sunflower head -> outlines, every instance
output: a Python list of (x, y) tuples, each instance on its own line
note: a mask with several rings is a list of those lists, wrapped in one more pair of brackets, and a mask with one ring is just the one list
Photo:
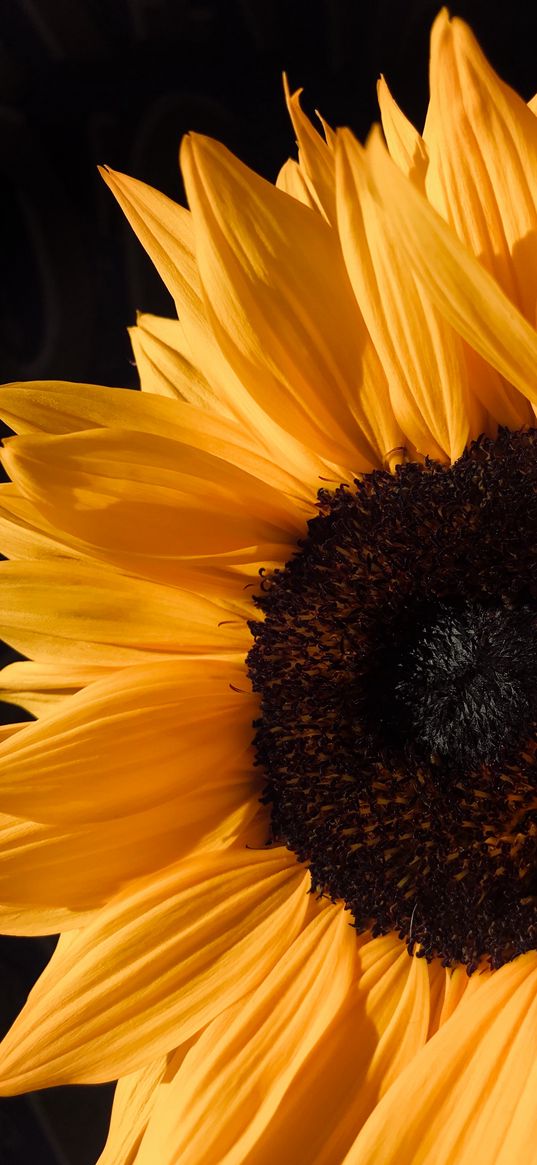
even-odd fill
[(49, 965), (2, 1046), (2, 1090), (120, 1078), (110, 1139), (100, 1165), (256, 1165), (278, 1160), (296, 1165), (509, 1164), (535, 1160), (535, 1041), (537, 1029), (537, 381), (537, 127), (534, 111), (496, 77), (464, 24), (441, 13), (432, 32), (430, 110), (421, 136), (380, 83), (382, 124), (362, 147), (348, 130), (314, 129), (300, 108), (299, 94), (285, 94), (300, 149), (273, 186), (212, 140), (190, 134), (180, 150), (189, 210), (135, 180), (109, 170), (103, 173), (175, 299), (177, 319), (142, 316), (132, 332), (141, 392), (52, 383), (5, 387), (0, 397), (4, 417), (17, 434), (1, 452), (10, 481), (0, 486), (4, 635), (26, 658), (4, 672), (6, 694), (39, 714), (35, 723), (10, 726), (0, 743), (2, 918), (11, 934), (63, 932)]

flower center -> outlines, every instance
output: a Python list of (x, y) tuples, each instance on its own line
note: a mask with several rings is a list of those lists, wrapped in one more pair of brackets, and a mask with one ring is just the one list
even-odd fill
[(410, 748), (425, 759), (468, 769), (499, 762), (514, 747), (525, 742), (537, 710), (537, 614), (529, 607), (482, 606), (474, 601), (457, 604), (441, 603), (421, 614), (408, 629), (403, 618), (395, 643), (375, 674), (371, 674), (370, 719), (381, 727), (386, 741), (392, 740), (399, 749)]
[(254, 688), (261, 696), (261, 717), (256, 723), (255, 754), (266, 775), (264, 798), (271, 808), (272, 834), (310, 865), (315, 890), (347, 903), (358, 929), (380, 934), (395, 930), (417, 954), (473, 969), (485, 960), (496, 968), (537, 943), (537, 430), (518, 433), (501, 431), (496, 441), (480, 438), (454, 466), (407, 464), (392, 474), (375, 471), (349, 487), (319, 492), (319, 516), (311, 520), (298, 552), (284, 568), (265, 578), (256, 603), (265, 618), (251, 623), (254, 644), (247, 660)]

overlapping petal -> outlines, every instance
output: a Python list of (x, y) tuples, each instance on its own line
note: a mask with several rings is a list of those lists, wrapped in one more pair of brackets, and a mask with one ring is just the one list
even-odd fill
[[(287, 491), (261, 481), (258, 473), (270, 479), (273, 467), (244, 452), (244, 458), (257, 473), (249, 473), (228, 460), (177, 440), (121, 429), (102, 429), (64, 436), (25, 436), (7, 442), (2, 461), (16, 487), (44, 517), (47, 524), (74, 538), (87, 555), (88, 549), (124, 555), (127, 568), (132, 553), (134, 565), (141, 550), (145, 556), (175, 561), (234, 552), (245, 547), (281, 544), (281, 556), (285, 562), (311, 510), (297, 495), (301, 487), (287, 475)], [(180, 586), (180, 572), (175, 579)]]
[[(533, 405), (537, 404), (537, 334), (491, 276), (460, 242), (422, 195), (404, 176), (390, 158), (378, 135), (374, 131), (369, 140), (368, 157), (372, 174), (386, 212), (384, 218), (385, 227), (400, 247), (409, 266), (421, 282), (442, 315), (463, 338)], [(491, 378), (483, 404), (500, 423), (517, 428), (528, 421), (526, 406), (504, 390), (498, 378)]]
[(108, 1137), (103, 1151), (96, 1165), (132, 1165), (142, 1136), (154, 1107), (158, 1085), (167, 1075), (170, 1057), (163, 1056), (151, 1062), (145, 1067), (120, 1079), (116, 1087)]
[(284, 79), (286, 102), (297, 141), (300, 171), (317, 207), (332, 226), (336, 226), (335, 172), (334, 155), (330, 145), (314, 127), (303, 111), (300, 104), (301, 89), (291, 93), (286, 78)]
[(268, 1165), (275, 1161), (292, 1161), (294, 1165), (333, 1165), (340, 1162), (377, 1101), (426, 1041), (429, 1013), (429, 979), (426, 963), (410, 959), (402, 943), (393, 936), (361, 942), (355, 984), (334, 1019), (305, 1061), (270, 1122), (263, 1130), (256, 1144), (242, 1160), (245, 1165)]
[(462, 452), (470, 434), (471, 412), (462, 344), (434, 307), (428, 292), (409, 265), (397, 236), (389, 230), (378, 194), (371, 179), (366, 154), (348, 130), (339, 132), (336, 152), (338, 212), (338, 225), (343, 251), (353, 288), (387, 375), (391, 400), (402, 430), (421, 453), (454, 461)]
[(344, 1165), (391, 1165), (405, 1159), (423, 1165), (469, 1165), (477, 1159), (485, 1165), (509, 1165), (516, 1161), (531, 1161), (534, 1155), (537, 1118), (535, 1107), (535, 1048), (537, 1037), (537, 956), (533, 953), (520, 957), (488, 978), (482, 988), (463, 1000), (451, 1018), (402, 1073), (370, 1117), (344, 1161)]
[[(275, 463), (302, 466), (307, 475), (309, 463), (319, 465), (319, 456), (306, 449), (303, 443), (308, 432), (304, 428), (292, 430), (278, 422), (278, 411), (272, 398), (267, 401), (267, 411), (260, 407), (256, 392), (256, 381), (251, 377), (244, 383), (218, 343), (210, 321), (198, 270), (198, 258), (194, 251), (194, 234), (191, 215), (184, 209), (143, 183), (119, 173), (108, 170), (101, 172), (174, 298), (183, 332), (194, 367), (207, 381), (226, 412), (230, 412), (239, 419), (246, 431), (265, 444)], [(354, 467), (357, 451), (353, 448), (351, 462)], [(175, 241), (170, 247), (170, 232), (175, 232)], [(329, 456), (328, 444), (323, 449), (324, 456)]]
[(181, 780), (176, 783), (181, 792), (171, 800), (164, 799), (142, 812), (113, 817), (91, 824), (49, 824), (0, 816), (0, 929), (7, 934), (49, 934), (80, 925), (84, 916), (99, 908), (128, 882), (157, 870), (193, 852), (223, 848), (232, 843), (258, 811), (258, 792), (245, 777), (224, 772), (218, 780), (210, 773), (195, 786), (181, 788)]
[(188, 591), (122, 575), (113, 569), (66, 560), (56, 562), (1, 562), (0, 570), (4, 612), (3, 623), (5, 637), (22, 654), (31, 656), (39, 662), (67, 661), (76, 665), (100, 665), (118, 667), (158, 657), (176, 657), (184, 654), (247, 651), (249, 639), (246, 621), (253, 613), (244, 592), (227, 606)]
[(261, 407), (287, 429), (329, 460), (359, 469), (381, 464), (387, 451), (399, 444), (399, 434), (381, 381), (375, 380), (376, 365), (365, 325), (353, 299), (336, 237), (322, 218), (248, 170), (219, 144), (195, 135), (184, 139), (181, 156), (186, 188), (193, 215), (196, 235), (196, 255), (211, 325), (225, 356)]
[(377, 85), (377, 94), (383, 129), (390, 155), (399, 167), (420, 189), (424, 189), (429, 160), (427, 147), (422, 137), (400, 109), (389, 90), (385, 78), (381, 77)]
[(87, 926), (59, 946), (1, 1046), (0, 1090), (4, 1095), (64, 1082), (99, 1082), (127, 1074), (174, 1048), (259, 984), (300, 932), (307, 905), (307, 875), (287, 850), (257, 851), (242, 848), (190, 858), (135, 884), (105, 906)]
[(21, 733), (0, 745), (0, 789), (4, 811), (23, 816), (30, 806), (34, 821), (76, 823), (104, 821), (157, 805), (181, 793), (188, 797), (206, 786), (208, 798), (230, 772), (239, 784), (239, 773), (251, 791), (256, 792), (249, 775), (252, 761), (250, 750), (251, 724), (257, 708), (241, 663), (228, 659), (199, 659), (152, 663), (121, 669), (83, 689), (42, 720), (29, 723)]
[(136, 326), (129, 329), (129, 333), (142, 390), (174, 399), (185, 400), (205, 410), (232, 417), (231, 410), (213, 389), (201, 371), (192, 363), (182, 323), (178, 320), (168, 319), (145, 313), (138, 313)]
[(161, 1165), (203, 1165), (224, 1160), (230, 1165), (244, 1161), (272, 1119), (277, 1119), (278, 1105), (344, 1004), (356, 971), (356, 937), (342, 908), (325, 904), (252, 995), (224, 1013), (208, 1027), (185, 1058), (171, 1083), (158, 1087), (158, 1095), (138, 1157), (139, 1165), (147, 1165), (158, 1160)]
[(459, 19), (450, 20), (444, 9), (435, 22), (431, 35), (430, 98), (431, 130), (426, 138), (430, 159), (426, 185), (428, 198), (450, 224), (460, 238), (495, 278), (506, 294), (532, 325), (536, 325), (537, 289), (537, 122), (524, 101), (496, 75), (484, 56), (468, 26)]

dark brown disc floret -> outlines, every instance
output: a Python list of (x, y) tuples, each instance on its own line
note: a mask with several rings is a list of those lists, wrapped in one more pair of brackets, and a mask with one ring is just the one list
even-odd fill
[(348, 486), (319, 491), (318, 515), (308, 523), (308, 533), (287, 566), (264, 578), (256, 603), (263, 617), (251, 623), (254, 644), (247, 659), (253, 687), (261, 696), (261, 715), (255, 726), (256, 758), (266, 777), (264, 800), (270, 805), (272, 837), (290, 847), (310, 867), (315, 890), (348, 904), (358, 930), (396, 931), (416, 954), (473, 969), (485, 961), (496, 968), (537, 943), (537, 429), (515, 433), (501, 430), (496, 441), (482, 437), (450, 468), (432, 462), (403, 464), (393, 474), (377, 470)]

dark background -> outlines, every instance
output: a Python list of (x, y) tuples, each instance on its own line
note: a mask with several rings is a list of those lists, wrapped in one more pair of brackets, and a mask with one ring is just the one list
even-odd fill
[[(421, 128), (426, 108), (428, 33), (440, 4), (428, 0), (226, 0), (0, 0), (0, 380), (48, 378), (136, 386), (126, 329), (139, 309), (172, 315), (172, 304), (94, 167), (103, 162), (149, 182), (174, 198), (183, 197), (176, 156), (181, 135), (191, 128), (216, 136), (271, 181), (293, 150), (293, 137), (283, 103), (281, 73), (287, 69), (292, 87), (305, 86), (304, 107), (318, 108), (332, 125), (349, 124), (362, 140), (376, 115), (375, 82), (381, 70), (405, 113)], [(112, 1086), (55, 1090), (0, 1102), (0, 1165), (92, 1165), (104, 1143)], [(537, 89), (537, 6), (512, 0), (469, 0), (450, 7), (469, 21), (496, 68), (528, 100)], [(0, 948), (0, 1018), (3, 1028), (11, 1021), (53, 948), (54, 940), (4, 939)]]

